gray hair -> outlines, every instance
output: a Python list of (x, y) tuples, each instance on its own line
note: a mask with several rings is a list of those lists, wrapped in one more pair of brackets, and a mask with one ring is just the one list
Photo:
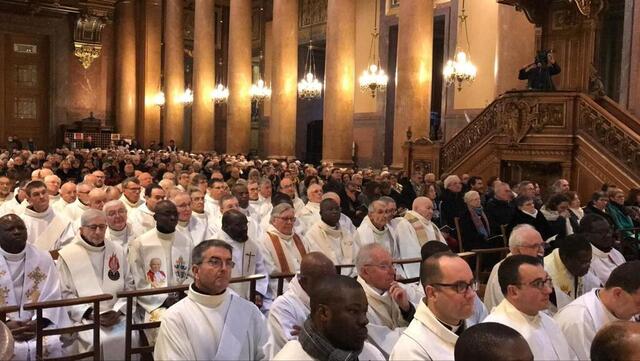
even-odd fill
[(460, 181), (460, 178), (456, 175), (448, 175), (450, 176), (446, 177), (443, 183), (443, 185), (445, 189), (456, 179), (459, 181)]
[(382, 196), (377, 200), (384, 202), (386, 204), (392, 204), (390, 203), (396, 204), (396, 202), (392, 197), (386, 196)]
[(203, 254), (210, 248), (216, 247), (217, 248), (223, 248), (229, 251), (232, 256), (233, 252), (233, 248), (229, 244), (222, 240), (216, 239), (211, 239), (209, 240), (205, 240), (201, 242), (193, 248), (192, 253), (192, 264), (197, 265), (202, 264), (203, 260)]
[(372, 255), (374, 251), (378, 250), (382, 250), (389, 253), (383, 246), (377, 243), (371, 243), (363, 246), (359, 251), (356, 257), (355, 263), (358, 273), (361, 273), (362, 268), (373, 263), (374, 261)]
[(106, 218), (105, 212), (94, 209), (88, 209), (83, 212), (83, 213), (80, 220), (81, 220), (81, 226), (83, 227), (89, 224), (91, 220), (101, 216)]
[(168, 199), (173, 202), (176, 201), (174, 200), (180, 196), (185, 196), (190, 198), (190, 194), (186, 192), (181, 191), (177, 191), (177, 192), (171, 194), (171, 195)]
[(272, 208), (270, 219), (270, 223), (272, 223), (275, 218), (278, 217), (284, 212), (288, 210), (294, 210), (294, 207), (287, 203), (281, 203)]
[(267, 184), (271, 186), (272, 186), (272, 184), (271, 180), (265, 177), (261, 178), (261, 179), (259, 183), (260, 186), (262, 186), (266, 184)]
[(524, 243), (524, 239), (522, 236), (524, 232), (532, 230), (538, 232), (532, 225), (528, 224), (519, 224), (513, 228), (508, 240), (509, 248), (512, 249), (516, 247), (520, 247)]
[(368, 213), (373, 213), (375, 210), (375, 206), (377, 203), (381, 203), (386, 205), (387, 204), (379, 199), (371, 202), (370, 203), (368, 207)]
[(126, 211), (126, 208), (123, 202), (119, 200), (112, 200), (107, 202), (106, 202), (103, 207), (103, 212), (105, 212), (106, 213), (110, 208), (117, 207), (121, 206), (125, 208)]
[(471, 198), (471, 197), (476, 195), (479, 196), (479, 194), (477, 191), (471, 190), (467, 192), (464, 195), (463, 199), (466, 204), (468, 204)]

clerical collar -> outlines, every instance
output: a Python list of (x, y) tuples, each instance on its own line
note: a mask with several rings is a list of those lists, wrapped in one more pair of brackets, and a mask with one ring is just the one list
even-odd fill
[(189, 289), (188, 293), (188, 297), (195, 302), (209, 308), (215, 308), (221, 305), (230, 294), (226, 288), (221, 294), (215, 295), (211, 295), (204, 293), (195, 286), (195, 283), (192, 283)]
[(185, 228), (189, 225), (189, 221), (178, 221), (178, 225), (184, 228)]
[(162, 240), (168, 241), (172, 241), (174, 237), (175, 231), (170, 233), (164, 233), (160, 231), (156, 228), (156, 233), (159, 239)]
[(83, 240), (83, 244), (82, 245), (90, 251), (94, 251), (96, 252), (104, 250), (105, 245), (104, 241), (99, 244), (100, 245), (95, 245), (91, 243), (81, 234), (80, 235), (81, 239)]
[(457, 325), (451, 325), (443, 321), (436, 317), (437, 320), (446, 328), (452, 332), (458, 335), (459, 335), (464, 331), (465, 327), (465, 321), (463, 320)]
[(1, 247), (0, 248), (0, 255), (4, 256), (5, 259), (9, 261), (14, 261), (12, 262), (23, 260), (25, 256), (26, 252), (26, 245), (25, 247), (21, 252), (17, 253), (11, 253), (5, 250)]

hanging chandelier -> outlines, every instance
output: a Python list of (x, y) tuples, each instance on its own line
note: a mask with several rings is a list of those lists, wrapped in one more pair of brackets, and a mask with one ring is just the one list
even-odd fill
[[(217, 84), (211, 93), (211, 97), (215, 104), (222, 104), (227, 102), (229, 95), (229, 90), (223, 83), (222, 76), (220, 74), (219, 79)], [(220, 69), (220, 73), (222, 73), (222, 57), (219, 61)]]
[(166, 101), (164, 92), (161, 90), (153, 96), (152, 101), (152, 102), (155, 106), (162, 107), (164, 106), (165, 102)]
[(323, 85), (316, 76), (316, 71), (315, 60), (313, 56), (313, 47), (312, 43), (313, 37), (313, 25), (310, 29), (309, 42), (306, 59), (305, 61), (304, 76), (298, 84), (298, 97), (304, 100), (312, 100), (321, 96)]
[(263, 79), (259, 78), (256, 84), (252, 84), (250, 91), (252, 101), (259, 103), (263, 102), (263, 101), (271, 96), (271, 88), (267, 86)]
[(444, 67), (443, 72), (444, 79), (446, 82), (447, 86), (456, 85), (458, 91), (462, 91), (462, 87), (465, 82), (470, 83), (475, 80), (477, 73), (477, 68), (470, 60), (470, 46), (467, 23), (467, 16), (465, 13), (465, 0), (463, 0), (462, 3), (461, 15), (459, 16), (460, 24), (464, 26), (464, 31), (467, 44), (467, 52), (461, 49), (458, 49), (453, 60), (449, 59)]
[(380, 66), (380, 61), (378, 56), (376, 44), (379, 34), (377, 29), (378, 13), (378, 2), (377, 0), (373, 2), (375, 7), (374, 12), (374, 25), (371, 41), (369, 55), (369, 64), (368, 66), (359, 77), (359, 83), (360, 87), (363, 92), (370, 92), (372, 97), (375, 97), (378, 91), (385, 91), (388, 81), (388, 77), (384, 70)]

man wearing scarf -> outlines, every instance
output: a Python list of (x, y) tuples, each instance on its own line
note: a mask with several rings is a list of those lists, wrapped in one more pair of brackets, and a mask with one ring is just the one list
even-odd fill
[(590, 243), (583, 234), (575, 234), (566, 237), (560, 241), (559, 247), (550, 254), (544, 258), (544, 267), (556, 286), (573, 300), (595, 288), (600, 286), (601, 282), (594, 274), (590, 272), (590, 267), (592, 256), (592, 249)]
[(289, 360), (352, 361), (383, 360), (384, 356), (372, 345), (367, 342), (367, 298), (360, 284), (350, 277), (337, 275), (325, 278), (311, 295), (310, 304), (310, 315), (303, 325), (297, 340), (290, 340), (275, 357), (274, 360)]
[[(353, 263), (355, 250), (353, 240), (350, 233), (341, 227), (339, 221), (341, 213), (340, 206), (332, 199), (323, 199), (320, 204), (320, 210), (321, 220), (315, 223), (307, 232), (306, 237), (309, 243), (310, 251), (317, 251), (324, 254), (336, 265)], [(349, 275), (354, 270), (345, 270)]]

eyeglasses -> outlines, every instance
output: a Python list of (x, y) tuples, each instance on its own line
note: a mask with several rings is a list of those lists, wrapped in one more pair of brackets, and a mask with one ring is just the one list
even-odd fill
[(544, 287), (553, 288), (553, 283), (551, 278), (549, 277), (548, 277), (544, 279), (537, 279), (527, 284), (523, 284), (521, 283), (517, 285), (521, 286), (524, 285), (528, 285), (541, 291)]
[(384, 271), (387, 271), (391, 269), (394, 269), (394, 266), (391, 264), (368, 264), (364, 266), (367, 267), (375, 267), (379, 268)]
[(459, 294), (463, 294), (467, 293), (469, 289), (476, 291), (478, 290), (478, 282), (474, 280), (470, 283), (469, 283), (462, 281), (456, 282), (451, 284), (439, 283), (434, 283), (430, 285), (435, 286), (446, 287), (451, 288)]
[(201, 264), (205, 262), (211, 266), (215, 268), (220, 268), (224, 266), (222, 265), (225, 265), (229, 268), (234, 268), (236, 263), (232, 260), (227, 260), (225, 261), (217, 257), (212, 257), (208, 260), (200, 263)]
[(294, 223), (296, 221), (296, 217), (274, 217), (280, 219), (284, 222), (289, 222)]
[(82, 227), (87, 228), (93, 231), (95, 231), (99, 229), (104, 230), (107, 228), (107, 224), (101, 224), (97, 225), (87, 225)]

